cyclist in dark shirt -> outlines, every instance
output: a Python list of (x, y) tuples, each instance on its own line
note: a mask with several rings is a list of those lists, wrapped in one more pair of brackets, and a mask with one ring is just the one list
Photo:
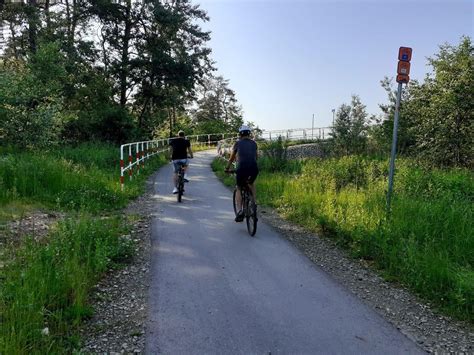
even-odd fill
[(179, 168), (179, 163), (184, 164), (184, 172), (185, 170), (184, 178), (186, 182), (189, 181), (187, 175), (188, 165), (188, 152), (191, 159), (193, 158), (193, 154), (189, 140), (185, 139), (184, 131), (180, 130), (178, 133), (178, 137), (171, 139), (169, 144), (172, 149), (172, 160), (174, 167), (173, 182), (174, 186), (173, 193), (174, 194), (178, 193), (177, 184), (177, 175)]
[(257, 164), (257, 152), (258, 148), (256, 142), (250, 138), (251, 131), (249, 127), (244, 125), (239, 128), (239, 140), (234, 144), (230, 158), (226, 168), (228, 172), (233, 162), (236, 158), (238, 163), (236, 173), (236, 184), (239, 191), (236, 195), (236, 204), (239, 211), (235, 219), (236, 222), (242, 222), (244, 218), (240, 189), (248, 182), (250, 188), (254, 198), (256, 201), (256, 191), (254, 182), (259, 172)]

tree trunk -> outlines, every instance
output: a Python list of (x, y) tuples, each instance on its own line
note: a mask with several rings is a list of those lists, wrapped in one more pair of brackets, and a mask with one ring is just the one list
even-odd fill
[(37, 0), (28, 0), (28, 37), (29, 49), (31, 53), (36, 53), (37, 47), (37, 31), (38, 21), (37, 4)]
[(146, 98), (145, 102), (138, 120), (138, 125), (139, 129), (143, 130), (143, 124), (144, 116), (148, 107), (148, 106), (150, 99), (151, 98)]
[(176, 116), (176, 107), (174, 104), (172, 108), (173, 118), (173, 126), (176, 126), (177, 117)]
[(10, 22), (9, 25), (10, 32), (11, 36), (13, 52), (15, 59), (19, 59), (18, 51), (16, 43), (17, 43), (17, 39), (15, 35), (15, 28), (13, 22)]
[(172, 115), (169, 108), (167, 108), (167, 109), (169, 120), (170, 125), (169, 130), (169, 137), (172, 138), (173, 136), (173, 124)]
[(129, 68), (128, 69), (129, 61), (129, 48), (131, 29), (132, 25), (130, 17), (131, 9), (131, 0), (127, 0), (126, 7), (125, 27), (123, 39), (123, 44), (121, 60), (120, 83), (120, 106), (125, 107), (127, 100), (127, 80)]
[(79, 13), (78, 5), (76, 0), (73, 0), (72, 16), (71, 21), (71, 28), (69, 40), (69, 47), (71, 51), (74, 47), (75, 41), (75, 33), (77, 25)]
[(45, 0), (45, 8), (44, 6), (45, 12), (46, 22), (46, 26), (49, 31), (51, 23), (49, 8), (50, 6), (50, 0)]

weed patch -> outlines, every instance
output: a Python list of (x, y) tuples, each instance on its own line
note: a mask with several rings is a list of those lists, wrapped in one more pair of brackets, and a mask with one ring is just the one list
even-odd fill
[(33, 351), (39, 353), (59, 353), (73, 349), (77, 344), (75, 333), (82, 319), (91, 316), (93, 311), (88, 304), (88, 292), (108, 268), (130, 259), (133, 248), (132, 242), (125, 237), (127, 230), (119, 218), (97, 219), (83, 214), (67, 219), (59, 224), (58, 228), (49, 236), (48, 243), (37, 243), (32, 238), (18, 248), (9, 250), (8, 263), (1, 269), (2, 285), (0, 293), (0, 303), (2, 310), (2, 319), (0, 337), (1, 353), (24, 353)]

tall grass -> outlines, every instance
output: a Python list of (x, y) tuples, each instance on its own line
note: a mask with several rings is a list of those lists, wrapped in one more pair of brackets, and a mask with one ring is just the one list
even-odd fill
[(35, 353), (72, 353), (80, 341), (76, 333), (81, 320), (91, 315), (93, 311), (88, 304), (88, 296), (91, 288), (105, 271), (112, 266), (129, 260), (133, 249), (130, 242), (122, 237), (126, 232), (124, 225), (114, 215), (113, 211), (125, 206), (129, 200), (137, 196), (143, 191), (146, 178), (166, 161), (165, 156), (158, 156), (146, 161), (146, 165), (132, 181), (127, 181), (125, 191), (120, 191), (118, 149), (108, 145), (87, 144), (75, 148), (69, 147), (43, 152), (18, 152), (12, 149), (0, 151), (0, 221), (11, 218), (13, 214), (21, 214), (21, 210), (32, 210), (39, 208), (65, 212), (67, 218), (44, 239), (38, 242), (31, 238), (1, 253), (0, 268), (0, 354)]
[[(360, 157), (346, 157), (338, 159), (314, 159), (303, 161), (299, 164), (292, 163), (294, 169), (271, 173), (264, 167), (272, 165), (261, 160), (261, 173), (257, 180), (258, 202), (276, 207), (289, 219), (314, 231), (322, 231), (350, 249), (355, 256), (373, 260), (376, 265), (382, 269), (386, 277), (403, 283), (447, 312), (474, 323), (474, 174), (466, 170), (450, 170), (426, 169), (407, 159), (398, 159), (391, 215), (386, 215), (387, 161)], [(215, 163), (215, 169), (219, 170), (219, 163)]]
[(165, 163), (166, 159), (162, 156), (156, 157), (147, 161), (145, 168), (140, 175), (134, 175), (135, 183), (127, 182), (125, 192), (120, 191), (118, 149), (111, 146), (90, 144), (74, 148), (68, 148), (46, 152), (28, 152), (8, 153), (0, 156), (0, 206), (19, 201), (28, 204), (35, 203), (44, 205), (49, 208), (65, 210), (82, 210), (95, 212), (106, 209), (114, 209), (123, 207), (129, 199), (138, 196), (143, 190), (143, 181), (149, 173)]
[(102, 274), (113, 264), (122, 262), (130, 258), (132, 251), (132, 242), (120, 236), (125, 234), (125, 228), (118, 218), (102, 219), (94, 219), (84, 215), (62, 221), (58, 227), (49, 237), (46, 243), (38, 243), (30, 240), (19, 248), (10, 250), (9, 261), (1, 270), (2, 284), (0, 291), (0, 304), (2, 312), (2, 321), (0, 325), (0, 353), (5, 354), (28, 353), (62, 353), (71, 351), (77, 344), (79, 339), (74, 335), (81, 320), (93, 313), (87, 302), (88, 292)]

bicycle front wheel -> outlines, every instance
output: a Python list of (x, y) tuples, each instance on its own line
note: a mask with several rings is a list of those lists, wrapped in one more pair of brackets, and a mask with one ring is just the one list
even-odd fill
[(238, 213), (238, 211), (236, 199), (238, 191), (237, 188), (235, 188), (233, 194), (233, 207), (235, 215), (236, 217)]
[(182, 197), (184, 190), (184, 181), (183, 176), (181, 173), (178, 177), (178, 189), (177, 200), (180, 204), (182, 201)]
[(246, 200), (247, 207), (246, 205), (246, 219), (247, 229), (250, 236), (255, 236), (257, 229), (257, 220), (258, 222), (257, 213), (257, 207), (252, 197), (248, 196), (250, 197)]

